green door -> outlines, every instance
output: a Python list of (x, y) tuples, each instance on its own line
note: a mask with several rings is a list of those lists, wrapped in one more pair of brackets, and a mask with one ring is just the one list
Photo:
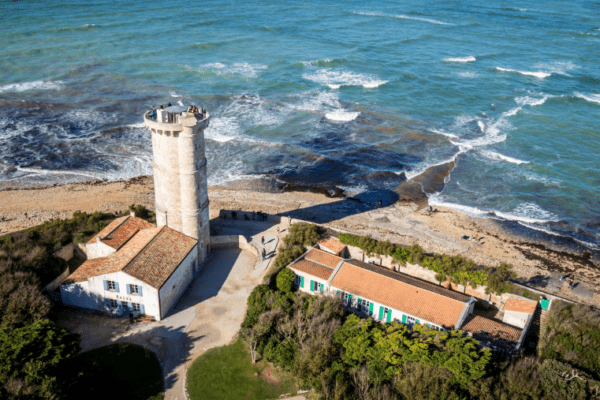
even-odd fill
[(391, 321), (392, 310), (390, 309), (388, 309), (387, 318), (387, 322), (390, 323)]
[(382, 306), (380, 306), (379, 313), (379, 320), (382, 320), (383, 319), (384, 307)]
[(303, 288), (304, 286), (304, 277), (301, 276), (300, 279), (300, 287)]
[(405, 316), (404, 314), (402, 317), (402, 323), (405, 324), (406, 324), (407, 318), (406, 314)]
[(550, 306), (550, 301), (546, 299), (541, 299), (540, 302), (541, 308), (544, 310), (549, 310)]

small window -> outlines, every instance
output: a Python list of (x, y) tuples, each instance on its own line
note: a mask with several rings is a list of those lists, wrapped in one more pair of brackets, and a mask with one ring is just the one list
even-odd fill
[(362, 299), (362, 301), (360, 305), (360, 310), (363, 312), (369, 312), (370, 304), (370, 303), (368, 300)]
[(295, 285), (299, 286), (300, 284), (300, 282), (301, 280), (299, 275), (295, 275), (294, 282)]
[(118, 305), (117, 301), (113, 299), (109, 299), (109, 304), (111, 308), (117, 308), (118, 306)]
[(114, 291), (116, 290), (116, 286), (114, 281), (107, 281), (107, 290), (111, 290)]
[(136, 303), (132, 303), (132, 307), (133, 311), (140, 312), (141, 308), (140, 309), (140, 304)]
[(137, 285), (132, 285), (134, 284), (130, 285), (130, 294), (140, 295), (139, 294), (139, 286)]
[(416, 319), (413, 317), (407, 316), (407, 320), (406, 324), (409, 326), (413, 326), (415, 323)]

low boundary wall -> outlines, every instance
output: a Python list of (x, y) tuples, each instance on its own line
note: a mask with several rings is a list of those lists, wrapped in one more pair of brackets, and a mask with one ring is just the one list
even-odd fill
[(229, 248), (233, 247), (238, 248), (252, 252), (258, 259), (259, 256), (258, 251), (253, 245), (249, 243), (243, 235), (222, 235), (218, 236), (211, 236), (211, 240), (210, 244), (212, 249), (225, 248)]
[(47, 285), (45, 286), (45, 290), (49, 291), (50, 292), (54, 290), (59, 287), (62, 282), (70, 275), (69, 271), (69, 267), (67, 267), (61, 274)]

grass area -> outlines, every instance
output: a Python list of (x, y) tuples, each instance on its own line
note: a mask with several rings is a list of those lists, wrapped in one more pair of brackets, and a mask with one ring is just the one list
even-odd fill
[(229, 399), (263, 400), (276, 398), (285, 393), (296, 393), (298, 387), (290, 374), (280, 370), (273, 369), (265, 360), (252, 364), (247, 345), (239, 338), (235, 343), (219, 348), (211, 349), (194, 361), (188, 370), (187, 381), (187, 388), (190, 399), (195, 400), (212, 399), (210, 400)]
[(70, 363), (65, 373), (76, 382), (68, 389), (66, 400), (95, 399), (118, 399), (125, 398), (129, 400), (160, 400), (164, 399), (162, 371), (158, 360), (155, 354), (142, 346), (121, 343), (107, 346), (89, 351), (76, 356)]

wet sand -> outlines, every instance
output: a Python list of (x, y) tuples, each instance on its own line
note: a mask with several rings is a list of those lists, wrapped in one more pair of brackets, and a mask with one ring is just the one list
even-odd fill
[[(600, 291), (597, 284), (600, 280), (600, 269), (598, 264), (576, 254), (561, 252), (560, 248), (551, 249), (509, 232), (497, 220), (474, 218), (451, 209), (437, 206), (437, 212), (428, 212), (425, 207), (427, 203), (422, 191), (431, 185), (438, 188), (441, 176), (448, 173), (452, 167), (439, 166), (440, 171), (430, 171), (418, 181), (403, 182), (395, 191), (376, 191), (350, 198), (334, 197), (339, 193), (314, 193), (298, 187), (282, 186), (272, 182), (240, 181), (230, 186), (214, 186), (209, 188), (210, 210), (211, 219), (218, 217), (220, 210), (260, 211), (273, 215), (279, 214), (322, 224), (332, 229), (366, 235), (404, 245), (420, 244), (427, 252), (466, 256), (481, 265), (492, 266), (505, 262), (512, 264), (520, 279), (525, 280), (549, 276), (551, 272), (557, 274), (572, 273), (570, 277), (596, 289), (592, 299), (575, 298), (565, 287), (554, 294), (600, 307)], [(8, 190), (0, 191), (0, 235), (40, 224), (53, 218), (68, 218), (77, 210), (88, 212), (100, 211), (114, 213), (125, 209), (132, 204), (141, 204), (150, 209), (154, 209), (154, 192), (152, 176), (144, 176), (121, 182), (78, 183), (35, 189)], [(478, 242), (462, 240), (465, 235), (483, 238)], [(378, 200), (383, 200), (379, 207)]]

